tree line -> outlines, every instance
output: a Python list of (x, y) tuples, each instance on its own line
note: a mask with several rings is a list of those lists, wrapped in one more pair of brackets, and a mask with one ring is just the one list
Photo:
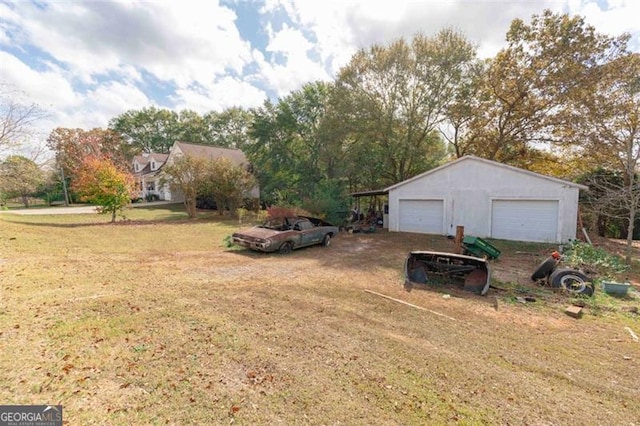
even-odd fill
[[(607, 232), (632, 239), (640, 194), (637, 173), (640, 156), (640, 54), (629, 51), (629, 35), (613, 37), (599, 33), (581, 17), (546, 11), (528, 20), (514, 19), (506, 35), (506, 46), (490, 59), (479, 59), (476, 47), (460, 32), (446, 28), (431, 36), (421, 34), (363, 48), (328, 82), (311, 82), (281, 98), (252, 109), (237, 107), (202, 115), (188, 110), (177, 112), (152, 107), (124, 112), (110, 121), (99, 147), (82, 139), (76, 150), (96, 149), (110, 153), (115, 164), (126, 164), (136, 152), (166, 152), (176, 140), (242, 149), (247, 156), (260, 186), (262, 202), (306, 207), (313, 211), (338, 212), (346, 209), (348, 192), (384, 188), (458, 157), (472, 155), (563, 178), (607, 188), (585, 194), (585, 216)], [(77, 130), (56, 129), (48, 139), (60, 163), (72, 161), (71, 150), (56, 142), (63, 133)]]

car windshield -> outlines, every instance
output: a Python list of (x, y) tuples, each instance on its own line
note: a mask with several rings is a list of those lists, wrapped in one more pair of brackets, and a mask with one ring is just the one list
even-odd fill
[(269, 219), (262, 224), (261, 227), (270, 229), (279, 230), (283, 230), (284, 228), (288, 227), (289, 224), (287, 219), (285, 218), (279, 217), (281, 218), (275, 218)]

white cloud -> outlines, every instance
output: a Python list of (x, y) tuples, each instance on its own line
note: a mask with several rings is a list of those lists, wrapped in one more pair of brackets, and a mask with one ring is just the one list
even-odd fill
[(290, 55), (303, 54), (305, 55), (313, 46), (311, 42), (305, 38), (301, 31), (290, 28), (286, 23), (281, 31), (274, 33), (270, 30), (270, 41), (266, 48), (267, 51), (276, 52), (281, 52)]
[(586, 21), (595, 27), (598, 32), (616, 36), (626, 32), (633, 34), (632, 44), (634, 44), (636, 50), (640, 50), (640, 2), (636, 0), (608, 0), (606, 9), (602, 9), (600, 5), (594, 0), (570, 0), (568, 4), (569, 13), (584, 16)]
[(144, 93), (134, 85), (124, 82), (110, 81), (82, 94), (74, 90), (63, 70), (53, 65), (46, 71), (41, 72), (34, 70), (9, 53), (0, 51), (1, 81), (16, 96), (20, 96), (19, 101), (25, 104), (36, 104), (46, 112), (48, 117), (36, 123), (36, 139), (31, 144), (41, 144), (54, 127), (83, 128), (106, 127), (110, 119), (129, 109), (146, 107), (152, 103)]
[(83, 123), (82, 128), (106, 127), (110, 119), (130, 109), (140, 109), (148, 106), (152, 103), (146, 95), (135, 86), (129, 83), (112, 81), (86, 93), (82, 98), (81, 104), (77, 108), (66, 110), (71, 122)]
[(2, 82), (12, 87), (16, 90), (24, 93), (34, 102), (47, 109), (53, 109), (66, 108), (75, 104), (78, 102), (78, 98), (68, 80), (63, 74), (53, 71), (49, 71), (39, 72), (34, 70), (14, 56), (6, 52), (0, 51), (1, 77)]
[(174, 98), (176, 110), (190, 109), (203, 114), (210, 111), (221, 111), (227, 108), (236, 106), (251, 107), (256, 107), (261, 105), (267, 97), (266, 93), (248, 82), (232, 77), (225, 77), (205, 87), (178, 89)]
[(191, 82), (211, 78), (216, 75), (222, 75), (229, 70), (240, 73), (251, 57), (249, 45), (240, 37), (234, 22), (236, 17), (233, 11), (214, 2), (196, 2), (187, 0), (179, 2), (161, 0), (152, 2), (107, 1), (101, 2), (50, 2), (41, 8), (29, 2), (14, 3), (17, 12), (4, 17), (8, 22), (21, 26), (22, 32), (21, 37), (37, 48), (48, 53), (66, 66), (74, 76), (84, 82), (91, 82), (95, 76), (112, 72), (121, 72), (123, 67), (144, 69), (162, 80), (172, 80), (182, 87), (188, 86)]
[(257, 78), (263, 82), (280, 97), (286, 96), (290, 92), (298, 89), (306, 83), (321, 80), (327, 81), (330, 77), (324, 69), (322, 65), (309, 59), (306, 55), (287, 55), (285, 63), (281, 65), (273, 62), (268, 62), (260, 52), (256, 51), (254, 57), (259, 67), (260, 72)]
[(391, 2), (384, 0), (357, 1), (325, 0), (321, 2), (290, 0), (268, 0), (264, 7), (264, 12), (273, 14), (279, 11), (284, 11), (292, 22), (315, 36), (314, 49), (319, 54), (321, 64), (329, 75), (334, 76), (350, 59), (357, 49), (366, 48), (376, 43), (384, 44), (401, 37), (412, 38), (418, 31), (430, 36), (447, 27), (452, 27), (463, 32), (471, 41), (479, 46), (479, 56), (484, 57), (493, 56), (504, 44), (504, 37), (512, 20), (516, 18), (528, 19), (533, 13), (540, 13), (546, 8), (556, 11), (562, 11), (562, 3), (555, 0), (544, 0), (533, 2), (494, 1), (434, 0), (398, 0)]
[(308, 82), (319, 80), (326, 80), (331, 79), (322, 62), (312, 60), (310, 54), (314, 46), (300, 30), (292, 28), (285, 24), (282, 29), (275, 32), (268, 25), (269, 42), (265, 50), (276, 54), (273, 59), (267, 60), (261, 52), (254, 50), (254, 59), (259, 67), (262, 81), (279, 96), (283, 96)]

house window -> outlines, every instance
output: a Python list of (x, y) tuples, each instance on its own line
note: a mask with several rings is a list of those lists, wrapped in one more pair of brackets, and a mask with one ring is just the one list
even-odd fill
[(134, 166), (135, 173), (136, 172), (140, 169), (139, 168), (138, 163), (135, 163)]
[(154, 162), (152, 162), (151, 165), (152, 170), (155, 170), (156, 168), (156, 163)]
[(150, 191), (155, 191), (155, 182), (150, 182), (147, 187), (147, 190)]

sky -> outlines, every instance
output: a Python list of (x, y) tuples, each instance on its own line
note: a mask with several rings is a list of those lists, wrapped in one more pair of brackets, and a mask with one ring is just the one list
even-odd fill
[(258, 107), (267, 99), (276, 100), (298, 89), (307, 82), (332, 80), (358, 49), (388, 43), (401, 37), (410, 38), (419, 32), (429, 36), (445, 28), (453, 28), (461, 32), (478, 47), (479, 57), (491, 57), (505, 45), (505, 35), (512, 20), (518, 17), (528, 23), (533, 14), (541, 14), (545, 9), (582, 16), (601, 33), (617, 36), (624, 32), (631, 33), (630, 50), (640, 52), (640, 0), (121, 0), (24, 0), (12, 1), (0, 0), (0, 87), (28, 104), (35, 103), (47, 112), (47, 119), (40, 120), (35, 138), (44, 141), (54, 127), (82, 128), (107, 127), (109, 120), (129, 110), (154, 106), (178, 111), (188, 109), (203, 113), (223, 110), (232, 106)]

